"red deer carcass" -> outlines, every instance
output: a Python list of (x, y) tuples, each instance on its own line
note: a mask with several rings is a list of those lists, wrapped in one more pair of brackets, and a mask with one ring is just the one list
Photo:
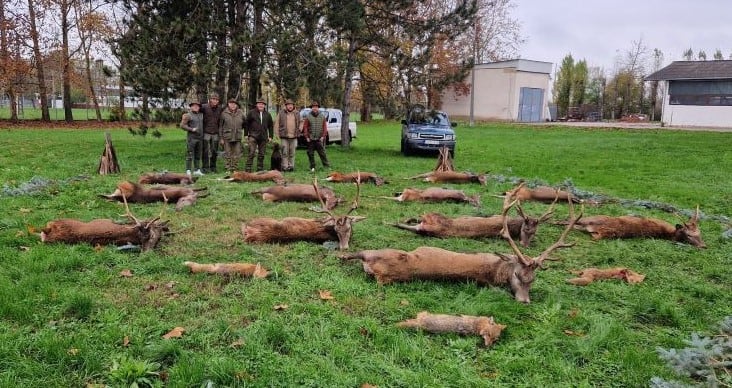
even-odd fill
[(296, 202), (311, 202), (324, 201), (326, 210), (331, 210), (341, 201), (331, 189), (321, 187), (318, 194), (312, 185), (302, 184), (290, 184), (283, 185), (272, 186), (253, 191), (252, 194), (261, 194), (264, 201), (271, 202), (293, 201)]
[(416, 328), (421, 329), (431, 333), (443, 333), (450, 332), (463, 335), (470, 334), (480, 335), (484, 340), (484, 346), (490, 346), (499, 338), (501, 333), (506, 327), (505, 325), (497, 324), (492, 317), (462, 315), (458, 316), (439, 314), (433, 314), (426, 311), (421, 311), (415, 319), (410, 319), (397, 323), (397, 327)]
[(118, 184), (117, 188), (111, 195), (99, 195), (102, 197), (111, 200), (121, 201), (125, 200), (130, 203), (140, 203), (167, 202), (176, 203), (176, 210), (180, 210), (184, 207), (194, 204), (199, 196), (204, 196), (198, 193), (207, 189), (203, 188), (174, 187), (168, 186), (157, 186), (150, 188), (146, 188), (133, 182), (125, 181)]
[(613, 279), (620, 279), (625, 281), (630, 284), (634, 284), (642, 282), (646, 275), (639, 274), (627, 268), (621, 267), (617, 268), (600, 269), (596, 268), (589, 268), (579, 271), (569, 271), (572, 273), (578, 276), (578, 277), (572, 279), (568, 279), (567, 282), (575, 285), (584, 286), (589, 284), (596, 280)]
[(423, 181), (434, 183), (451, 183), (455, 184), (470, 183), (478, 183), (482, 185), (486, 185), (487, 179), (485, 174), (476, 174), (468, 172), (442, 171), (435, 171), (415, 176), (408, 179), (414, 179), (423, 178)]
[(468, 196), (462, 190), (458, 190), (439, 188), (428, 188), (423, 190), (411, 188), (406, 188), (400, 193), (398, 193), (396, 197), (379, 197), (395, 200), (401, 202), (407, 201), (430, 202), (466, 202), (476, 206), (480, 206), (480, 199), (478, 195)]
[(143, 174), (138, 180), (138, 183), (143, 184), (179, 184), (188, 185), (194, 183), (199, 177), (193, 177), (186, 174), (180, 173), (163, 172), (159, 173), (151, 172)]
[(342, 259), (360, 259), (365, 272), (374, 276), (379, 284), (386, 284), (397, 281), (406, 281), (420, 279), (472, 280), (479, 284), (502, 285), (510, 286), (516, 300), (523, 303), (530, 303), (529, 291), (534, 280), (536, 271), (549, 256), (554, 250), (573, 245), (564, 243), (564, 239), (580, 216), (575, 217), (570, 201), (570, 212), (568, 225), (558, 240), (534, 259), (523, 254), (508, 232), (508, 211), (517, 201), (508, 195), (504, 200), (502, 215), (503, 219), (503, 236), (509, 243), (515, 255), (484, 253), (459, 253), (433, 247), (420, 247), (410, 252), (394, 249), (368, 250), (341, 256)]
[(372, 183), (378, 186), (388, 183), (384, 178), (380, 177), (373, 173), (367, 172), (356, 172), (348, 173), (344, 174), (339, 172), (331, 172), (326, 179), (327, 181), (339, 183), (354, 183), (360, 178), (361, 183)]
[[(396, 227), (414, 232), (421, 235), (437, 237), (489, 238), (502, 237), (503, 217), (499, 215), (484, 217), (465, 216), (450, 218), (438, 213), (428, 213), (417, 219), (411, 219), (403, 223), (394, 224)], [(521, 217), (509, 217), (507, 225), (512, 238), (518, 238), (522, 246), (528, 247), (535, 235), (539, 224), (550, 218), (553, 212), (554, 204), (539, 218), (530, 217), (525, 214), (517, 202), (516, 207)]]
[(61, 219), (48, 222), (40, 234), (41, 241), (45, 243), (54, 243), (59, 242), (72, 244), (81, 243), (87, 243), (93, 245), (138, 245), (142, 251), (147, 251), (155, 248), (164, 234), (169, 232), (168, 221), (161, 222), (159, 217), (149, 220), (140, 221), (133, 216), (125, 203), (128, 218), (130, 218), (130, 223), (120, 224), (108, 219), (98, 219), (87, 222), (74, 219)]
[(702, 238), (698, 224), (699, 218), (699, 207), (697, 206), (696, 213), (685, 223), (673, 225), (665, 221), (659, 219), (634, 216), (624, 216), (616, 217), (600, 215), (587, 217), (577, 222), (574, 228), (591, 234), (593, 240), (616, 238), (654, 238), (670, 240), (690, 244), (698, 248), (707, 248)]
[[(344, 215), (337, 216), (327, 209), (328, 216), (320, 219), (310, 219), (294, 217), (289, 217), (279, 220), (268, 218), (255, 218), (242, 225), (242, 233), (246, 243), (284, 243), (296, 241), (311, 241), (321, 243), (327, 241), (339, 241), (339, 250), (347, 250), (352, 236), (352, 225), (366, 218), (359, 216), (350, 216), (350, 213), (358, 207), (358, 203), (360, 191), (360, 182), (357, 182), (357, 192), (356, 197), (349, 211)], [(314, 187), (318, 194), (320, 190), (315, 181)], [(328, 208), (321, 200), (323, 208)]]
[(502, 194), (505, 196), (512, 196), (522, 202), (529, 201), (536, 201), (546, 203), (551, 203), (557, 200), (564, 202), (571, 200), (574, 204), (582, 202), (570, 192), (565, 191), (546, 186), (539, 186), (532, 189), (525, 187), (523, 183), (521, 183), (515, 188)]
[(257, 182), (272, 181), (278, 184), (284, 184), (285, 180), (283, 175), (281, 171), (275, 170), (268, 171), (263, 171), (252, 173), (251, 172), (237, 171), (234, 172), (230, 175), (221, 179), (230, 182)]

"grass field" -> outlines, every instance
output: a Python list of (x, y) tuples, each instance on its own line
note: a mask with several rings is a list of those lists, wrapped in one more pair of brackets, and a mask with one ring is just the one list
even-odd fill
[[(230, 184), (215, 180), (224, 174), (206, 175), (196, 185), (208, 187), (210, 195), (180, 212), (157, 205), (130, 205), (137, 218), (161, 215), (176, 233), (164, 239), (158, 251), (141, 254), (89, 246), (43, 245), (36, 234), (49, 220), (60, 218), (122, 218), (123, 207), (96, 196), (112, 192), (117, 182), (153, 170), (183, 171), (185, 142), (183, 130), (167, 128), (160, 139), (133, 137), (124, 129), (111, 131), (123, 172), (115, 177), (95, 174), (105, 135), (100, 130), (0, 130), (0, 209), (0, 386), (82, 386), (89, 384), (189, 387), (210, 386), (359, 386), (364, 383), (386, 387), (567, 386), (645, 387), (653, 376), (677, 378), (658, 356), (655, 348), (680, 348), (692, 332), (709, 332), (732, 311), (732, 243), (721, 236), (729, 226), (719, 221), (732, 215), (732, 134), (707, 132), (592, 130), (496, 124), (471, 128), (459, 127), (455, 168), (557, 184), (570, 180), (577, 188), (616, 198), (655, 201), (689, 211), (699, 204), (703, 213), (702, 234), (709, 248), (703, 250), (662, 240), (612, 240), (595, 242), (577, 231), (567, 237), (577, 245), (554, 253), (558, 259), (537, 274), (529, 305), (518, 304), (506, 288), (478, 286), (470, 282), (416, 282), (378, 286), (356, 262), (341, 263), (336, 252), (318, 244), (244, 245), (240, 232), (241, 223), (256, 216), (317, 216), (303, 203), (268, 204), (248, 193), (264, 184)], [(423, 238), (385, 224), (435, 210), (450, 215), (493, 214), (500, 211), (501, 199), (491, 196), (512, 187), (493, 179), (485, 186), (454, 186), (482, 196), (482, 209), (460, 204), (404, 204), (373, 198), (426, 184), (402, 179), (433, 169), (436, 158), (400, 156), (398, 123), (359, 124), (359, 135), (350, 150), (328, 147), (333, 168), (342, 171), (373, 171), (388, 178), (390, 185), (364, 186), (358, 214), (368, 218), (354, 226), (351, 250), (432, 246), (458, 251), (510, 252), (505, 241)], [(447, 314), (487, 315), (508, 326), (497, 343), (486, 349), (479, 337), (409, 331), (394, 325), (424, 310)], [(265, 281), (189, 274), (182, 261), (205, 262), (258, 262), (273, 272)], [(626, 266), (648, 277), (636, 286), (609, 280), (580, 288), (567, 283), (569, 269)], [(585, 214), (640, 214), (677, 222), (679, 217), (659, 210), (614, 204), (585, 208)], [(536, 254), (556, 240), (562, 229), (543, 224), (528, 254)], [(311, 182), (304, 150), (298, 150), (294, 181)], [(349, 201), (356, 193), (352, 185), (329, 185)], [(181, 338), (162, 339), (174, 327), (186, 328)], [(524, 204), (528, 213), (542, 213), (546, 205)], [(332, 301), (318, 297), (323, 290), (332, 292)], [(560, 206), (555, 218), (566, 217), (566, 206)], [(34, 193), (28, 182), (45, 185)], [(122, 270), (131, 270), (132, 277), (119, 276)]]

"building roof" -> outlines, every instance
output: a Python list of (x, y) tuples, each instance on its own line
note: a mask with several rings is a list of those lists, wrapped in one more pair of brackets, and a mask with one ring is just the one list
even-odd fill
[(511, 68), (519, 71), (547, 74), (551, 74), (553, 66), (552, 62), (547, 62), (523, 59), (515, 59), (509, 60), (476, 64), (475, 69), (500, 69)]
[(732, 60), (712, 60), (708, 61), (674, 61), (669, 65), (645, 77), (645, 81), (678, 80), (701, 80), (724, 79), (732, 79)]

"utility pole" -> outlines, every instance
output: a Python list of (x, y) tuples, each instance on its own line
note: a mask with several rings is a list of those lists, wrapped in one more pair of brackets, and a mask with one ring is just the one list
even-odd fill
[(477, 63), (478, 35), (478, 26), (479, 18), (476, 18), (474, 22), (474, 31), (473, 60), (473, 66), (471, 70), (470, 96), (470, 98), (469, 126), (473, 127), (475, 123), (474, 118), (474, 111), (475, 89), (475, 67)]

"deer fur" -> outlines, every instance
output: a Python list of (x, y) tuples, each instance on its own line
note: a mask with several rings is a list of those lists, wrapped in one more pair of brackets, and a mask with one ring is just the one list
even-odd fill
[(395, 197), (382, 197), (402, 202), (407, 201), (430, 202), (466, 202), (476, 206), (480, 206), (480, 198), (478, 195), (468, 196), (461, 190), (438, 188), (433, 187), (422, 190), (411, 188), (406, 188)]
[(127, 202), (136, 203), (169, 202), (176, 203), (176, 210), (180, 210), (184, 207), (194, 204), (199, 196), (205, 196), (198, 193), (206, 188), (171, 187), (173, 186), (157, 186), (150, 188), (146, 188), (138, 184), (129, 181), (125, 181), (118, 184), (117, 188), (111, 195), (100, 195), (101, 197), (122, 202), (124, 198)]
[(576, 223), (575, 228), (590, 234), (593, 240), (616, 238), (654, 238), (663, 239), (690, 244), (698, 248), (706, 248), (706, 245), (702, 239), (700, 230), (698, 226), (698, 207), (697, 213), (684, 223), (674, 225), (659, 219), (634, 216), (625, 216), (615, 217), (602, 215), (586, 217)]
[(423, 181), (434, 183), (451, 183), (455, 184), (470, 183), (478, 183), (482, 185), (487, 185), (487, 179), (485, 174), (476, 174), (468, 172), (442, 171), (434, 171), (412, 177), (409, 179), (414, 179), (423, 178)]
[(316, 202), (322, 199), (326, 206), (326, 210), (331, 210), (341, 201), (330, 188), (320, 188), (320, 195), (317, 195), (315, 190), (312, 185), (302, 184), (289, 184), (283, 185), (272, 186), (253, 191), (252, 194), (261, 194), (264, 201), (271, 202), (291, 201), (300, 202)]
[(327, 241), (339, 241), (339, 250), (348, 250), (352, 232), (352, 224), (365, 219), (365, 217), (353, 216), (347, 216), (348, 220), (339, 220), (332, 217), (326, 217), (319, 219), (312, 219), (293, 217), (287, 217), (280, 220), (264, 217), (252, 219), (241, 227), (245, 243), (284, 243), (298, 241), (309, 241), (321, 243)]
[(374, 173), (366, 172), (356, 172), (348, 173), (344, 174), (339, 172), (331, 172), (326, 179), (327, 181), (339, 183), (354, 183), (360, 178), (361, 182), (370, 183), (380, 186), (388, 182), (383, 178), (378, 176)]
[(41, 232), (41, 241), (45, 243), (55, 243), (59, 242), (72, 244), (81, 243), (87, 243), (93, 245), (124, 245), (128, 244), (139, 245), (143, 251), (154, 249), (164, 234), (169, 231), (167, 222), (161, 222), (156, 219), (148, 221), (138, 221), (120, 224), (108, 219), (97, 219), (87, 222), (74, 219), (60, 219), (48, 222)]
[(578, 271), (569, 271), (572, 273), (579, 276), (572, 279), (568, 279), (567, 282), (576, 285), (583, 286), (587, 285), (596, 280), (613, 279), (620, 279), (625, 281), (630, 284), (634, 284), (642, 282), (646, 275), (639, 274), (627, 268), (621, 267), (602, 269), (594, 268), (589, 268)]
[(138, 180), (138, 184), (180, 184), (187, 185), (192, 184), (197, 181), (198, 177), (188, 176), (190, 175), (180, 173), (164, 172), (160, 173), (150, 172), (148, 173), (142, 174)]
[(204, 264), (188, 261), (186, 261), (182, 264), (189, 268), (192, 273), (204, 273), (226, 275), (238, 274), (245, 277), (264, 278), (268, 276), (269, 272), (258, 263), (257, 264), (243, 263), (226, 263)]
[(570, 198), (573, 203), (580, 203), (581, 201), (569, 192), (542, 185), (532, 189), (526, 187), (522, 184), (521, 184), (513, 190), (502, 193), (505, 195), (510, 195), (522, 202), (529, 201), (534, 201), (546, 203), (551, 203), (555, 201), (567, 202)]
[(272, 181), (278, 184), (284, 184), (285, 180), (283, 175), (281, 171), (275, 170), (271, 170), (269, 171), (263, 171), (252, 173), (251, 172), (237, 171), (233, 172), (230, 176), (225, 176), (222, 180), (230, 182), (235, 182), (239, 183), (244, 182), (257, 182)]
[(432, 333), (441, 333), (450, 332), (463, 335), (472, 334), (478, 335), (483, 337), (485, 346), (490, 346), (500, 337), (501, 333), (507, 326), (495, 323), (493, 317), (460, 315), (460, 316), (437, 314), (433, 314), (426, 311), (421, 311), (414, 319), (410, 319), (397, 323), (397, 327), (416, 328)]

